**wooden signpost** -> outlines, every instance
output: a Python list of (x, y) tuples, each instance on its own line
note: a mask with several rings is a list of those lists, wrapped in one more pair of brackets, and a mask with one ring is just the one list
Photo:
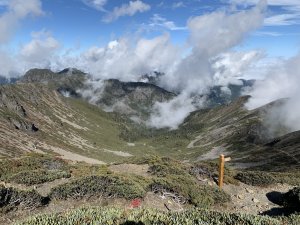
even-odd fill
[(230, 161), (231, 159), (230, 157), (226, 158), (225, 157), (223, 154), (221, 154), (219, 160), (219, 174), (218, 185), (220, 189), (222, 189), (224, 180), (224, 168), (225, 162)]
[(223, 154), (221, 154), (219, 160), (220, 160), (219, 163), (219, 174), (218, 185), (221, 190), (223, 186), (224, 171), (225, 157)]

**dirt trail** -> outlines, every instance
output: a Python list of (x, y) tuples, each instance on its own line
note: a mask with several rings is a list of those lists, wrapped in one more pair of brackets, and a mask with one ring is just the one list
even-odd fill
[(68, 151), (62, 149), (58, 147), (51, 146), (44, 144), (38, 144), (41, 145), (44, 149), (48, 149), (54, 152), (59, 154), (61, 158), (68, 160), (75, 161), (82, 161), (91, 164), (106, 164), (105, 162), (95, 159), (84, 156)]
[(188, 145), (187, 147), (188, 149), (193, 148), (195, 147), (195, 143), (202, 139), (202, 135), (200, 135), (196, 137), (195, 140), (191, 141)]

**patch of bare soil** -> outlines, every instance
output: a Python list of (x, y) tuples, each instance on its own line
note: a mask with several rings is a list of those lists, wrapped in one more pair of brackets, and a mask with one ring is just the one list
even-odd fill
[(113, 165), (108, 168), (114, 172), (119, 173), (131, 173), (137, 175), (143, 176), (146, 177), (151, 175), (148, 173), (149, 169), (149, 165), (145, 164), (144, 165), (128, 164), (121, 164), (117, 165)]
[(230, 194), (232, 201), (228, 206), (227, 211), (234, 212), (238, 212), (250, 214), (275, 214), (271, 212), (277, 211), (281, 211), (279, 210), (283, 208), (280, 205), (276, 204), (276, 200), (278, 200), (278, 194), (286, 192), (292, 188), (292, 186), (285, 184), (278, 184), (267, 187), (260, 187), (250, 186), (242, 183), (238, 186), (232, 185), (224, 185), (224, 191), (229, 194)]

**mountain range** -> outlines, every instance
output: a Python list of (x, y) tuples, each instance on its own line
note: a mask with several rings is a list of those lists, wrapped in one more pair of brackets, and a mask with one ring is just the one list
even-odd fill
[[(294, 166), (298, 166), (299, 133), (280, 132), (276, 137), (268, 131), (263, 122), (267, 110), (280, 102), (275, 102), (254, 110), (247, 110), (244, 106), (250, 96), (241, 96), (243, 88), (252, 86), (254, 81), (242, 81), (243, 85), (229, 85), (232, 95), (223, 95), (219, 86), (213, 87), (208, 95), (208, 103), (206, 108), (193, 111), (176, 130), (150, 128), (144, 124), (134, 122), (130, 117), (139, 116), (142, 120), (148, 118), (151, 112), (151, 107), (157, 102), (166, 102), (178, 95), (155, 85), (154, 79), (150, 82), (124, 82), (114, 79), (98, 81), (96, 89), (89, 81), (90, 75), (75, 69), (68, 68), (57, 73), (44, 69), (32, 69), (14, 83), (0, 85), (0, 154), (2, 158), (19, 156), (24, 152), (52, 152), (70, 160), (103, 163), (118, 161), (130, 156), (143, 156), (149, 154), (156, 154), (164, 156), (170, 156), (188, 161), (196, 161), (206, 159), (215, 159), (222, 152), (232, 156), (232, 164), (238, 167), (254, 167), (277, 168), (273, 165), (279, 165), (279, 170), (284, 170)], [(283, 156), (289, 164), (280, 165)], [(91, 92), (88, 97), (85, 93), (86, 89)]]

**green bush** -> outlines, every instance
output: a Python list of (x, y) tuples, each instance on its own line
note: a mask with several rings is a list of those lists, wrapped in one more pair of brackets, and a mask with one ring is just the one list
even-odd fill
[(296, 172), (271, 172), (269, 173), (273, 176), (277, 183), (285, 183), (294, 186), (296, 186), (300, 184), (300, 172), (294, 171)]
[(18, 190), (14, 188), (7, 188), (2, 185), (0, 185), (0, 212), (6, 212), (16, 208), (31, 208), (29, 209), (40, 207), (45, 205), (49, 203), (49, 198), (47, 197), (43, 197), (36, 192), (35, 190), (25, 191)]
[(266, 172), (254, 171), (249, 171), (245, 172), (239, 172), (234, 178), (246, 184), (254, 186), (268, 186), (276, 183), (276, 179), (270, 174)]
[(167, 192), (175, 194), (179, 198), (184, 202), (189, 203), (198, 207), (207, 208), (214, 204), (222, 203), (230, 201), (230, 196), (223, 191), (215, 187), (208, 186), (202, 185), (197, 184), (197, 182), (188, 176), (174, 175), (166, 178), (158, 178), (154, 179), (151, 185), (151, 189), (155, 192)]
[(112, 225), (129, 224), (160, 225), (200, 225), (204, 224), (211, 225), (278, 225), (287, 224), (296, 225), (299, 220), (299, 216), (295, 216), (288, 218), (271, 218), (267, 216), (260, 216), (218, 212), (196, 209), (194, 209), (182, 212), (162, 212), (151, 209), (139, 209), (127, 211), (122, 209), (114, 208), (83, 208), (75, 210), (62, 214), (41, 215), (30, 218), (23, 222), (17, 224), (22, 225), (35, 225), (58, 224), (70, 225), (77, 224), (87, 225), (94, 224), (103, 224)]
[[(22, 174), (26, 176), (25, 180), (35, 179), (30, 175), (33, 174), (33, 176), (37, 175), (37, 170), (44, 171), (41, 173), (45, 174), (45, 171), (52, 171), (54, 173), (47, 173), (48, 178), (55, 176), (54, 171), (69, 171), (69, 167), (67, 163), (63, 160), (59, 158), (56, 158), (50, 155), (42, 154), (31, 153), (26, 156), (19, 159), (8, 159), (0, 161), (0, 180), (9, 181), (14, 176), (13, 180), (19, 180)], [(26, 180), (25, 183), (29, 183)], [(40, 180), (42, 179), (40, 176)]]
[(180, 162), (173, 159), (166, 157), (162, 157), (164, 158), (157, 158), (156, 160), (152, 160), (149, 162), (150, 166), (149, 170), (153, 176), (154, 175), (155, 175), (159, 177), (165, 177), (169, 175), (188, 175), (187, 168)]
[(296, 187), (288, 191), (287, 193), (283, 194), (283, 204), (284, 206), (293, 210), (300, 211), (300, 186), (298, 187)]
[(27, 171), (23, 171), (13, 175), (8, 180), (19, 184), (32, 185), (39, 184), (52, 181), (58, 179), (63, 178), (67, 178), (71, 177), (71, 176), (70, 172), (66, 171), (55, 170), (51, 171), (52, 170), (37, 169), (39, 170)]
[[(172, 197), (175, 201), (179, 201), (182, 203), (188, 203), (201, 208), (207, 208), (214, 204), (222, 203), (230, 201), (230, 196), (223, 191), (217, 188), (198, 184), (190, 166), (188, 166), (179, 161), (166, 157), (161, 158), (159, 157), (145, 157), (136, 161), (140, 163), (149, 165), (149, 170), (152, 176), (152, 181), (150, 187), (150, 189), (156, 193), (162, 194), (166, 193), (167, 195)], [(212, 167), (215, 167), (215, 165), (208, 165), (207, 171), (210, 171)]]
[(76, 180), (69, 183), (63, 184), (52, 189), (50, 195), (51, 198), (59, 199), (76, 198), (88, 197), (93, 196), (114, 197), (118, 197), (127, 199), (142, 198), (145, 196), (147, 189), (148, 185), (147, 180), (141, 177), (127, 177), (112, 175), (105, 175), (101, 176), (94, 176), (84, 177)]

